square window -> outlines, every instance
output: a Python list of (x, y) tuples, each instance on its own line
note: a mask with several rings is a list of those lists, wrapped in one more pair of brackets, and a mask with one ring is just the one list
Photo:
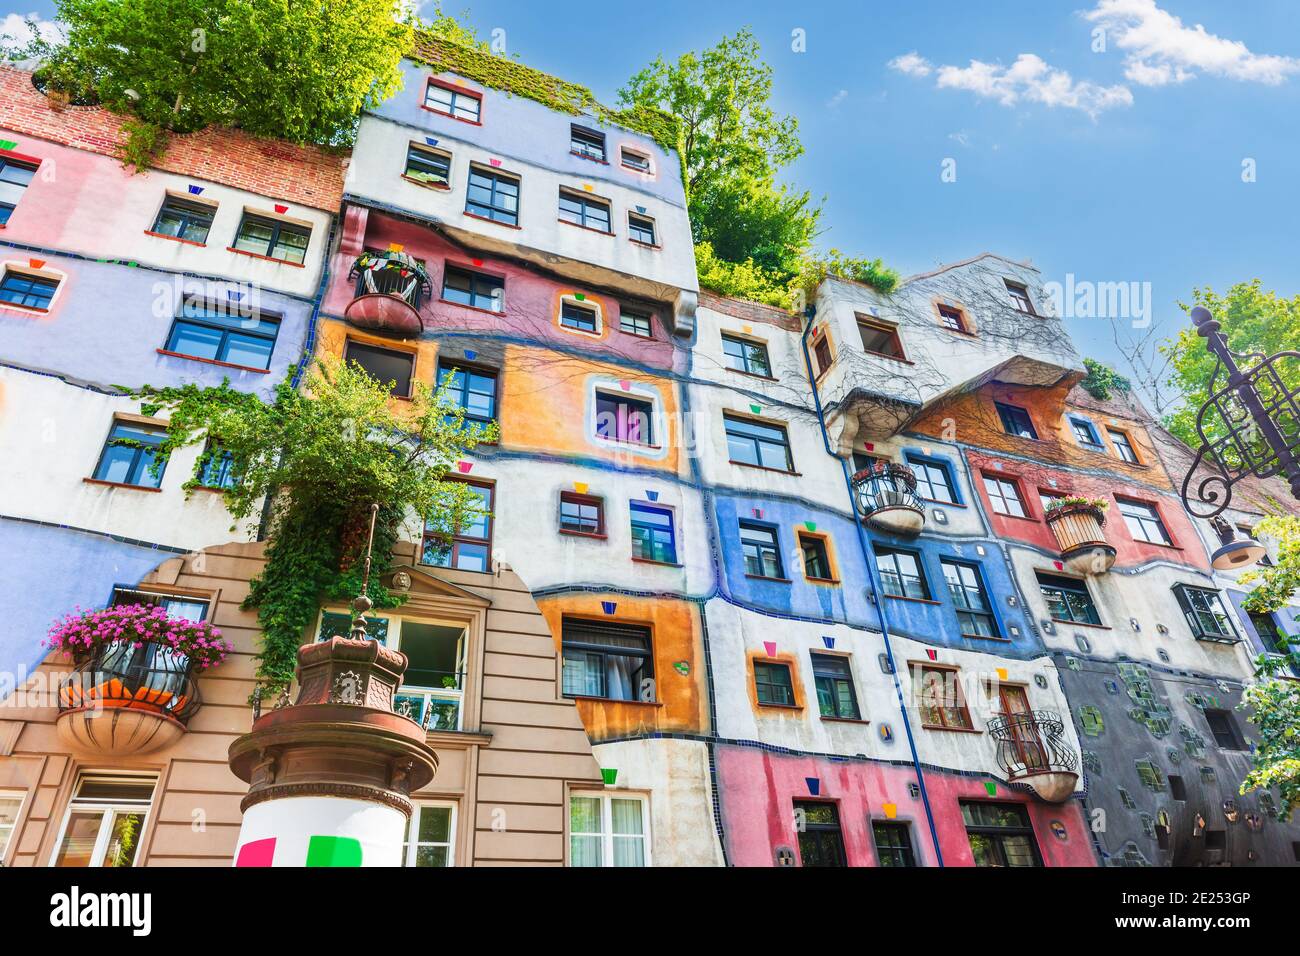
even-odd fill
[(495, 490), (492, 484), (469, 481), (465, 483), (476, 500), (473, 513), (467, 515), (461, 527), (452, 530), (445, 519), (426, 519), (422, 553), (422, 564), (484, 573), (492, 571), (491, 553)]
[(921, 664), (913, 664), (914, 697), (917, 701), (924, 726), (933, 729), (972, 729), (973, 725), (959, 682), (959, 671), (953, 668), (938, 667)]
[(1118, 508), (1134, 540), (1155, 544), (1172, 545), (1172, 541), (1160, 517), (1158, 509), (1154, 505), (1138, 501), (1116, 497)]
[(849, 659), (841, 656), (810, 652), (821, 717), (846, 719), (861, 719), (859, 711)]
[(58, 280), (17, 270), (7, 266), (2, 280), (0, 278), (0, 302), (33, 309), (48, 310), (59, 284)]
[(878, 862), (881, 867), (916, 867), (917, 865), (910, 835), (910, 826), (904, 823), (881, 821), (872, 821), (873, 837), (877, 853)]
[(941, 324), (951, 330), (969, 334), (969, 329), (963, 311), (959, 308), (942, 304), (938, 304), (937, 309)]
[(454, 861), (455, 807), (450, 805), (417, 804), (407, 824), (403, 840), (402, 865), (406, 867), (424, 867), (439, 868), (452, 866)]
[(957, 500), (948, 464), (938, 460), (920, 458), (909, 454), (905, 456), (908, 466), (911, 467), (917, 479), (917, 491), (922, 498), (940, 503), (955, 504)]
[(1050, 616), (1056, 620), (1083, 624), (1100, 625), (1100, 618), (1085, 582), (1077, 579), (1037, 572), (1036, 576)]
[(1125, 432), (1109, 429), (1108, 433), (1118, 457), (1123, 461), (1130, 464), (1140, 464), (1129, 436)]
[(672, 510), (631, 502), (630, 507), (630, 520), (633, 558), (641, 560), (670, 564), (676, 564), (675, 534)]
[(198, 597), (175, 595), (152, 591), (148, 591), (115, 586), (110, 603), (110, 607), (139, 605), (164, 608), (169, 617), (178, 618), (197, 623), (207, 619), (210, 608), (210, 601)]
[(216, 210), (213, 205), (175, 197), (169, 195), (164, 201), (152, 227), (152, 232), (200, 244), (206, 243)]
[(785, 663), (755, 660), (753, 666), (756, 694), (759, 705), (795, 706), (795, 697), (793, 691), (790, 666)]
[(857, 322), (863, 349), (869, 353), (905, 361), (905, 356), (897, 328), (891, 325), (871, 321), (859, 316)]
[(620, 331), (641, 337), (650, 338), (653, 334), (651, 314), (625, 308), (620, 308)]
[(388, 387), (391, 395), (404, 398), (411, 396), (411, 385), (416, 357), (413, 353), (385, 348), (349, 340), (345, 349), (345, 360), (358, 365), (372, 378)]
[(793, 465), (787, 432), (784, 426), (724, 414), (724, 427), (728, 445), (729, 461), (734, 464), (746, 464), (779, 471), (793, 472)]
[(571, 152), (576, 155), (599, 162), (605, 162), (605, 134), (574, 124), (571, 127)]
[(1036, 315), (1027, 287), (1023, 284), (1014, 282), (1010, 280), (1003, 280), (1013, 307), (1018, 311), (1030, 315)]
[(564, 298), (561, 303), (560, 325), (564, 328), (590, 333), (599, 333), (599, 317), (596, 309)]
[(260, 312), (246, 316), (230, 306), (191, 300), (185, 303), (173, 322), (164, 345), (164, 351), (195, 358), (261, 370), (268, 370), (280, 326), (280, 317)]
[(645, 797), (629, 794), (590, 794), (574, 793), (570, 798), (569, 841), (569, 865), (575, 867), (642, 867), (650, 864), (650, 843), (647, 830), (649, 818)]
[(822, 536), (800, 531), (797, 535), (802, 555), (804, 574), (809, 580), (828, 581), (834, 580), (831, 567), (826, 539)]
[(883, 592), (890, 596), (929, 600), (931, 596), (919, 553), (882, 546), (874, 545), (877, 567), (881, 582)]
[(783, 580), (785, 576), (779, 548), (776, 529), (769, 526), (742, 521), (738, 524), (746, 574), (750, 576)]
[(608, 441), (635, 445), (652, 446), (654, 442), (654, 406), (650, 400), (632, 398), (625, 395), (597, 391), (596, 396), (596, 436)]
[(654, 666), (650, 628), (644, 626), (564, 617), (562, 622), (563, 694), (567, 697), (591, 697), (615, 700), (653, 702), (656, 698), (654, 684)]
[(1185, 782), (1181, 776), (1171, 774), (1167, 777), (1171, 795), (1174, 800), (1182, 802), (1187, 800), (1187, 792)]
[(649, 173), (651, 169), (651, 162), (649, 156), (626, 147), (620, 149), (621, 163), (624, 167), (642, 173)]
[(164, 467), (155, 475), (152, 470), (156, 449), (165, 441), (166, 429), (161, 426), (124, 421), (114, 421), (92, 477), (98, 481), (149, 488), (160, 488)]
[(1000, 636), (994, 615), (979, 571), (976, 565), (941, 558), (941, 565), (950, 596), (956, 609), (960, 632), (964, 637), (995, 638)]
[(629, 237), (634, 241), (646, 245), (657, 246), (655, 220), (647, 216), (629, 212), (628, 219)]
[(975, 867), (1042, 867), (1042, 861), (1028, 814), (1024, 805), (961, 800), (960, 804)]
[(608, 234), (612, 232), (611, 223), (610, 206), (607, 201), (591, 196), (561, 189), (559, 195), (559, 219), (563, 221)]
[(1070, 416), (1069, 421), (1074, 438), (1080, 446), (1090, 451), (1103, 452), (1104, 448), (1092, 422), (1086, 419)]
[(449, 360), (438, 360), (438, 388), (446, 387), (446, 396), (464, 411), (463, 421), (477, 427), (485, 426), (495, 420), (496, 406), (497, 374), (495, 370), (476, 367), (459, 367)]
[(836, 805), (828, 802), (794, 801), (794, 807), (797, 826), (801, 865), (805, 867), (847, 867), (847, 861)]
[(495, 312), (503, 312), (504, 280), (499, 278), (475, 272), (449, 264), (444, 269), (443, 284), (441, 298), (449, 302)]
[(725, 367), (748, 374), (771, 378), (771, 372), (767, 349), (764, 343), (723, 333), (721, 337)]
[(1206, 708), (1204, 712), (1207, 723), (1217, 744), (1221, 749), (1235, 751), (1245, 750), (1245, 747), (1231, 713), (1227, 710)]
[(1037, 434), (1027, 410), (1021, 407), (999, 402), (995, 403), (1005, 434), (1037, 440)]
[(603, 499), (573, 492), (562, 492), (560, 496), (560, 510), (559, 525), (562, 532), (569, 534), (604, 537), (605, 533), (603, 506)]
[(431, 110), (468, 122), (479, 123), (481, 116), (481, 96), (470, 91), (442, 85), (431, 80), (426, 91), (425, 106)]
[(1000, 514), (1024, 518), (1027, 512), (1016, 481), (984, 473), (982, 479), (993, 511)]
[(6, 225), (13, 211), (31, 182), (38, 167), (34, 165), (17, 161), (0, 155), (0, 226)]
[(421, 183), (446, 187), (450, 185), (450, 177), (451, 155), (443, 151), (431, 149), (414, 143), (409, 143), (407, 152), (404, 175)]
[(470, 166), (466, 198), (466, 212), (476, 216), (509, 225), (518, 225), (520, 180), (514, 176), (477, 166)]
[(280, 261), (299, 264), (304, 262), (312, 231), (310, 227), (299, 225), (268, 217), (245, 212), (233, 245), (234, 249)]
[(78, 780), (63, 821), (62, 828), (50, 866), (64, 868), (130, 867), (135, 865), (137, 852), (152, 803), (157, 779), (156, 775), (133, 775), (83, 774)]

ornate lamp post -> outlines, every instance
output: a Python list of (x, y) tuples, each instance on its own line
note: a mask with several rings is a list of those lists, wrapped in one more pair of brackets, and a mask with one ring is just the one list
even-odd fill
[[(1209, 397), (1197, 414), (1196, 429), (1202, 443), (1182, 484), (1181, 494), (1191, 513), (1202, 518), (1215, 518), (1229, 505), (1234, 484), (1248, 475), (1264, 478), (1282, 476), (1287, 480), (1296, 499), (1300, 498), (1300, 388), (1288, 389), (1279, 371), (1289, 362), (1300, 362), (1300, 352), (1286, 351), (1267, 357), (1260, 353), (1240, 355), (1231, 351), (1220, 325), (1207, 309), (1198, 306), (1190, 313), (1199, 335), (1207, 339), (1207, 347), (1218, 360), (1208, 383)], [(1196, 471), (1205, 467), (1211, 474), (1197, 480)], [(1237, 359), (1255, 362), (1243, 371)], [(1223, 384), (1217, 383), (1221, 370), (1227, 374)]]

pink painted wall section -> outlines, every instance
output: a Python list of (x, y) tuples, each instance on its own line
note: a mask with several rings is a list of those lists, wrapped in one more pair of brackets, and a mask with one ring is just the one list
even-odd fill
[[(684, 351), (675, 348), (665, 326), (666, 306), (653, 309), (652, 339), (621, 332), (619, 328), (620, 299), (580, 285), (556, 281), (506, 261), (480, 257), (448, 241), (429, 228), (349, 205), (344, 212), (343, 240), (331, 266), (331, 282), (321, 307), (325, 313), (342, 317), (356, 290), (347, 276), (355, 258), (363, 249), (386, 250), (396, 243), (406, 253), (426, 263), (434, 295), (421, 306), (420, 315), (426, 335), (449, 331), (470, 331), (524, 339), (540, 344), (597, 352), (603, 359), (634, 363), (660, 369), (672, 369), (675, 361), (684, 367)], [(505, 279), (504, 313), (497, 314), (439, 300), (446, 263)], [(599, 336), (566, 331), (557, 325), (562, 294), (581, 293), (587, 302), (600, 306), (603, 329)], [(643, 302), (628, 303), (646, 311)]]
[[(917, 777), (910, 767), (864, 762), (842, 763), (820, 757), (770, 753), (756, 748), (719, 745), (716, 751), (720, 808), (730, 863), (739, 866), (774, 866), (776, 847), (792, 847), (798, 856), (793, 804), (795, 800), (835, 801), (849, 866), (878, 866), (870, 822), (888, 819), (887, 804), (895, 806), (893, 820), (910, 822), (912, 841), (919, 865), (935, 866), (936, 860), (922, 801), (909, 795), (908, 787)], [(1097, 866), (1086, 822), (1078, 801), (1049, 806), (999, 784), (991, 798), (983, 779), (931, 772), (925, 778), (946, 866), (973, 866), (973, 860), (958, 800), (990, 800), (1026, 805), (1045, 866)], [(1064, 826), (1065, 840), (1054, 835), (1053, 821)], [(809, 778), (817, 780), (818, 796), (811, 793)]]

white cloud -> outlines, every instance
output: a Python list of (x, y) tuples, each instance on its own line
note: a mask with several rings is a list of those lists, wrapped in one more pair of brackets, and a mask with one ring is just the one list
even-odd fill
[(1086, 19), (1106, 28), (1108, 41), (1126, 53), (1126, 78), (1140, 86), (1157, 86), (1184, 82), (1201, 72), (1242, 81), (1277, 85), (1300, 70), (1300, 59), (1286, 56), (1253, 53), (1241, 42), (1211, 34), (1200, 24), (1185, 26), (1180, 18), (1158, 7), (1155, 0), (1099, 0), (1095, 8), (1083, 14)]
[(931, 71), (930, 63), (915, 51), (895, 57), (887, 63), (887, 67), (908, 75), (922, 77), (929, 75)]
[(42, 19), (37, 13), (33, 12), (25, 15), (11, 12), (0, 21), (0, 36), (6, 36), (19, 45), (25, 45), (32, 36), (25, 22), (30, 19), (36, 22), (39, 35), (48, 41), (52, 42), (61, 39), (63, 34), (54, 22)]
[(827, 108), (833, 109), (839, 106), (849, 95), (847, 89), (839, 89), (826, 103)]
[(1015, 106), (1023, 101), (1036, 102), (1052, 108), (1061, 107), (1079, 110), (1094, 118), (1101, 112), (1114, 107), (1132, 105), (1133, 99), (1130, 90), (1124, 85), (1103, 86), (1087, 81), (1075, 81), (1067, 71), (1052, 67), (1035, 54), (1021, 53), (1010, 68), (973, 59), (967, 67), (948, 65), (938, 67), (936, 75), (937, 88), (965, 90), (983, 98), (991, 98), (1006, 106)]

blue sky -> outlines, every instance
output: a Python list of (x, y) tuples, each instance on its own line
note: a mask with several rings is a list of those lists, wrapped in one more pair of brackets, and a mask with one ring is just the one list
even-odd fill
[[(752, 27), (774, 69), (776, 107), (798, 117), (807, 154), (788, 170), (788, 179), (826, 199), (824, 245), (881, 258), (907, 275), (987, 250), (1035, 262), (1047, 281), (1150, 282), (1156, 327), (1171, 332), (1186, 320), (1175, 304), (1199, 284), (1219, 288), (1254, 277), (1287, 296), (1300, 292), (1294, 217), (1300, 206), (1300, 145), (1294, 118), (1300, 111), (1300, 20), (1288, 0), (1228, 4), (1193, 0), (1099, 0), (1059, 3), (1031, 0), (993, 4), (846, 2), (807, 4), (662, 0), (655, 5), (567, 3), (562, 0), (448, 0), (449, 10), (465, 9), (481, 35), (502, 28), (508, 49), (526, 63), (588, 85), (609, 102), (625, 78), (654, 57), (707, 47), (744, 24)], [(1085, 353), (1116, 362), (1108, 321), (1072, 318), (1068, 328)], [(52, 3), (10, 1), (0, 11), (50, 15)], [(956, 181), (942, 182), (943, 162), (956, 160)], [(791, 50), (794, 30), (804, 30), (806, 52)], [(1243, 160), (1254, 162), (1255, 182), (1243, 182)], [(1096, 29), (1104, 29), (1105, 51), (1094, 51)]]

